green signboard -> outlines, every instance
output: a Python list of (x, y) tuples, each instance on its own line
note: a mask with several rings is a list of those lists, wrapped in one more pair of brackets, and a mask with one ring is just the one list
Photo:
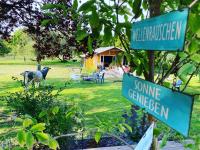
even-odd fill
[(160, 16), (144, 20), (139, 22), (133, 23), (132, 27), (131, 36), (131, 48), (137, 50), (163, 50), (178, 51), (182, 51), (184, 48), (185, 36), (189, 10), (190, 9), (186, 8), (181, 10), (171, 12)]
[(148, 113), (152, 115), (159, 120), (163, 122), (180, 133), (185, 136), (188, 136), (190, 126), (190, 122), (193, 104), (193, 97), (189, 95), (184, 94), (180, 92), (174, 91), (170, 89), (144, 80), (133, 76), (128, 74), (124, 74), (123, 78), (122, 91), (123, 96), (135, 104), (146, 110)]

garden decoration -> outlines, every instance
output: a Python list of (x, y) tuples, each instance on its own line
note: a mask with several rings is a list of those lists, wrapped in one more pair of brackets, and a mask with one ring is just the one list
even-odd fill
[(52, 68), (46, 67), (43, 68), (43, 69), (39, 71), (40, 70), (36, 71), (26, 71), (20, 74), (21, 75), (24, 77), (24, 82), (23, 80), (24, 84), (26, 90), (32, 82), (32, 85), (35, 85), (35, 83), (38, 83), (39, 86), (39, 84), (42, 80), (46, 80), (46, 78), (48, 71)]
[(139, 106), (149, 113), (150, 114), (159, 120), (163, 122), (180, 133), (185, 136), (188, 136), (192, 111), (193, 103), (193, 96), (188, 95), (177, 91), (173, 91), (173, 90), (145, 80), (132, 76), (133, 75), (124, 74), (123, 80), (122, 95), (135, 104)]
[(172, 90), (176, 90), (180, 91), (180, 87), (182, 84), (182, 82), (179, 78), (178, 80), (175, 78), (174, 78), (172, 86)]
[[(183, 135), (188, 136), (189, 132), (191, 116), (193, 105), (193, 96), (185, 94), (180, 92), (174, 91), (165, 87), (152, 83), (154, 80), (154, 51), (158, 50), (161, 51), (183, 51), (184, 49), (185, 37), (189, 12), (189, 8), (182, 9), (158, 16), (159, 12), (150, 16), (154, 18), (152, 18), (137, 22), (132, 24), (131, 41), (131, 48), (135, 50), (145, 50), (149, 51), (149, 82), (144, 80), (133, 76), (128, 74), (124, 74), (123, 78), (122, 91), (124, 97), (125, 97), (135, 104), (145, 109), (148, 113), (152, 115), (150, 121), (154, 121), (154, 118), (152, 116), (163, 122)], [(174, 104), (180, 107), (174, 107)], [(178, 82), (178, 83), (180, 87), (181, 82)], [(175, 120), (180, 120), (178, 122)], [(181, 120), (178, 119), (181, 117)]]
[(131, 35), (132, 35), (131, 42), (131, 48), (133, 49), (140, 50), (138, 49), (147, 50), (153, 50), (174, 51), (183, 51), (184, 47), (186, 29), (189, 9), (185, 8), (180, 10), (175, 11), (159, 16), (148, 19), (138, 22), (137, 22), (132, 25), (132, 30), (133, 28)]

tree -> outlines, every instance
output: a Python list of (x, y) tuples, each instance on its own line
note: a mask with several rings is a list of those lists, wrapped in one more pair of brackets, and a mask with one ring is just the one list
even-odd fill
[(0, 56), (4, 56), (4, 55), (9, 53), (11, 50), (4, 42), (5, 41), (1, 41), (0, 39)]
[(33, 56), (35, 55), (35, 51), (33, 47), (34, 43), (35, 43), (31, 37), (23, 30), (21, 29), (19, 29), (15, 31), (12, 35), (8, 41), (8, 46), (13, 50), (11, 51), (14, 56), (18, 55), (23, 56), (24, 56), (25, 59), (28, 56)]
[[(147, 53), (143, 51), (134, 51), (130, 49), (130, 44), (131, 22), (134, 22), (139, 19), (144, 19), (150, 16), (149, 12), (154, 13), (160, 9), (160, 14), (165, 13), (172, 10), (183, 8), (189, 5), (193, 1), (179, 0), (172, 1), (170, 0), (165, 1), (143, 0), (127, 0), (121, 1), (117, 0), (113, 0), (109, 3), (103, 0), (90, 0), (80, 6), (78, 12), (83, 16), (84, 20), (88, 23), (90, 27), (89, 31), (97, 40), (102, 39), (100, 35), (103, 31), (103, 42), (111, 43), (117, 39), (119, 39), (125, 51), (119, 55), (118, 59), (124, 58), (122, 57), (125, 56), (129, 62), (133, 72), (135, 70), (137, 75), (144, 75), (145, 79), (149, 79), (150, 75), (149, 68), (153, 68), (148, 66), (148, 59), (149, 57)], [(167, 52), (154, 52), (155, 62), (155, 71), (157, 75), (155, 82), (162, 85), (170, 85), (165, 83), (165, 79), (171, 74), (178, 76), (187, 84), (191, 78), (187, 75), (192, 75), (199, 69), (200, 47), (200, 28), (198, 25), (200, 22), (199, 17), (199, 5), (195, 5), (195, 6), (191, 8), (189, 19), (189, 25), (187, 33), (186, 43), (186, 47), (184, 52), (175, 52), (171, 53)]]
[(36, 23), (36, 20), (40, 18), (42, 14), (40, 13), (39, 8), (39, 2), (35, 0), (23, 1), (25, 0), (1, 0), (0, 3), (0, 37), (3, 38), (8, 38), (13, 30), (15, 28), (20, 26), (29, 27), (30, 24), (32, 24)]
[(36, 49), (37, 57), (37, 61), (39, 62), (46, 57), (59, 57), (60, 54), (64, 54), (71, 58), (72, 52), (73, 50), (81, 51), (85, 51), (75, 39), (74, 34), (76, 30), (76, 18), (72, 18), (72, 14), (76, 9), (78, 5), (77, 0), (73, 5), (71, 0), (67, 1), (61, 0), (43, 0), (39, 1), (35, 0), (28, 1), (18, 0), (17, 1), (13, 0), (1, 0), (0, 3), (0, 37), (7, 38), (13, 30), (15, 28), (20, 26), (24, 26), (27, 32), (32, 36), (35, 41), (34, 48)]

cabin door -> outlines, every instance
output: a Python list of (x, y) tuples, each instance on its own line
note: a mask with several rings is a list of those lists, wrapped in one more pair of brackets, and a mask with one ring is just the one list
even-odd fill
[(104, 67), (109, 67), (113, 60), (113, 56), (104, 56)]

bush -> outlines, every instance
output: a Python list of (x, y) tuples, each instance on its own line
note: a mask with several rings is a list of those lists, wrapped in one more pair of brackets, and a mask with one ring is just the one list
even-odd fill
[(51, 86), (47, 86), (49, 87), (40, 88), (40, 89), (33, 88), (28, 91), (24, 91), (13, 93), (12, 93), (8, 96), (5, 97), (9, 106), (11, 106), (16, 111), (17, 115), (23, 115), (27, 114), (31, 116), (40, 122), (45, 122), (47, 128), (44, 130), (54, 136), (70, 132), (73, 130), (82, 126), (82, 119), (81, 121), (82, 112), (77, 105), (61, 102), (57, 99), (59, 95), (62, 90), (60, 89), (55, 92), (55, 88)]

